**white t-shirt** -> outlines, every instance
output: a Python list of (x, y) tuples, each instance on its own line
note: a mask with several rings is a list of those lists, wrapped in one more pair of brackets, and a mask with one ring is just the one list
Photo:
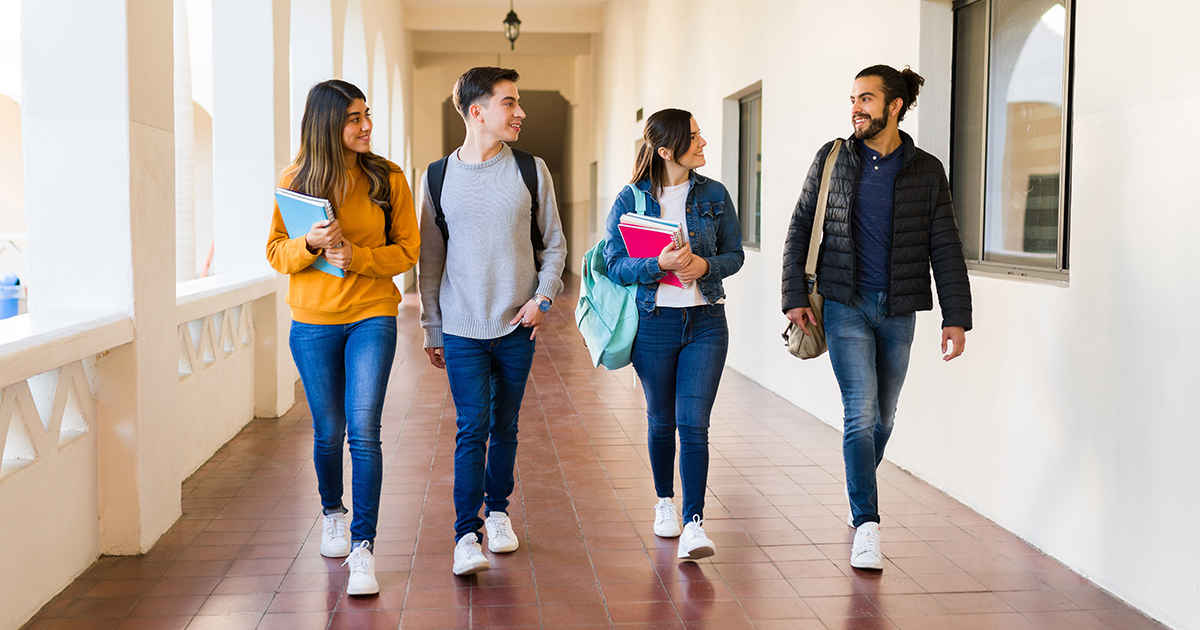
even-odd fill
[[(687, 227), (685, 204), (690, 185), (690, 181), (678, 185), (665, 187), (660, 194), (659, 201), (661, 212), (661, 218), (679, 223), (684, 227), (683, 235), (686, 242), (690, 242)], [(656, 306), (674, 308), (689, 307), (709, 304), (700, 291), (697, 281), (693, 281), (685, 289), (664, 283), (659, 284), (656, 296)]]

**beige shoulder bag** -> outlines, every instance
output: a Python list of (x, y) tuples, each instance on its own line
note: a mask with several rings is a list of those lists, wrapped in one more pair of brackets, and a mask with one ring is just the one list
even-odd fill
[(826, 159), (820, 184), (805, 268), (805, 280), (811, 308), (817, 324), (805, 330), (791, 322), (783, 334), (789, 352), (798, 358), (809, 359), (818, 357), (825, 353), (827, 348), (823, 314), (823, 297), (816, 291), (816, 270), (828, 198), (831, 175), (842, 144), (842, 139), (836, 139)]

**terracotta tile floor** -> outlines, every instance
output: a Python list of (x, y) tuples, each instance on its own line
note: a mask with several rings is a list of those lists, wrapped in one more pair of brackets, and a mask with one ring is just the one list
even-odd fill
[(25, 628), (153, 629), (482, 628), (500, 627), (794, 629), (1129, 629), (1162, 627), (940, 492), (887, 464), (880, 470), (886, 566), (882, 572), (861, 572), (847, 566), (852, 530), (845, 525), (840, 434), (732, 370), (726, 372), (715, 411), (706, 529), (719, 548), (715, 557), (694, 564), (675, 560), (675, 540), (658, 540), (651, 531), (654, 496), (645, 451), (643, 399), (630, 369), (612, 373), (592, 369), (572, 318), (573, 297), (563, 296), (542, 331), (520, 425), (519, 479), (510, 513), (523, 546), (514, 554), (492, 557), (492, 570), (467, 579), (452, 576), (452, 462), (455, 416), (444, 373), (430, 367), (422, 350), (415, 296), (408, 296), (402, 309), (399, 347), (384, 417), (385, 476), (377, 542), (378, 597), (345, 597), (346, 572), (340, 561), (321, 558), (309, 415), (302, 400), (281, 419), (255, 419), (183, 484), (183, 515), (151, 552), (141, 557), (104, 557), (47, 605)]

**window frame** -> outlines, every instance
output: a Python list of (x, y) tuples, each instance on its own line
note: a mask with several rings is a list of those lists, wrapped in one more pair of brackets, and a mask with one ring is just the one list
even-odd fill
[[(739, 220), (741, 225), (743, 246), (754, 249), (761, 249), (762, 201), (761, 197), (762, 113), (762, 91), (760, 85), (734, 99), (737, 107), (737, 205)], [(758, 125), (748, 135), (743, 133), (742, 122), (742, 114), (743, 108), (757, 101), (757, 116), (752, 118), (752, 125)], [(751, 166), (749, 156), (758, 156), (758, 162)]]
[(955, 190), (954, 153), (960, 149), (957, 131), (958, 86), (952, 84), (959, 70), (959, 10), (983, 2), (986, 6), (985, 27), (986, 45), (982, 53), (987, 75), (984, 80), (984, 105), (979, 162), (979, 197), (973, 200), (955, 199), (956, 218), (960, 219), (969, 212), (973, 213), (979, 229), (970, 234), (959, 232), (965, 246), (970, 238), (978, 257), (967, 256), (968, 269), (987, 273), (1059, 281), (1069, 279), (1070, 243), (1071, 161), (1073, 116), (1075, 0), (1059, 0), (1066, 12), (1063, 59), (1062, 117), (1060, 133), (1058, 220), (1055, 267), (1024, 265), (1012, 259), (989, 257), (986, 247), (988, 161), (991, 83), (991, 57), (994, 31), (993, 26), (994, 0), (954, 0), (952, 6), (953, 31), (952, 44), (950, 145), (952, 154), (949, 165), (951, 190)]

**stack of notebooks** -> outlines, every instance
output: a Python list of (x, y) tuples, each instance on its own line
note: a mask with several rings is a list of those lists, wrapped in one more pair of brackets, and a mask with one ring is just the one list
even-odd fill
[[(685, 240), (682, 226), (676, 222), (634, 213), (627, 213), (621, 216), (618, 227), (630, 256), (637, 258), (657, 257), (669, 243), (677, 250), (685, 245)], [(669, 272), (660, 282), (683, 288), (691, 286), (683, 284), (673, 272)]]
[[(333, 208), (328, 200), (306, 195), (281, 187), (276, 189), (275, 196), (281, 215), (290, 238), (297, 238), (308, 233), (315, 222), (330, 221), (334, 219)], [(323, 255), (314, 260), (312, 267), (337, 277), (345, 277), (345, 272), (327, 261)]]

